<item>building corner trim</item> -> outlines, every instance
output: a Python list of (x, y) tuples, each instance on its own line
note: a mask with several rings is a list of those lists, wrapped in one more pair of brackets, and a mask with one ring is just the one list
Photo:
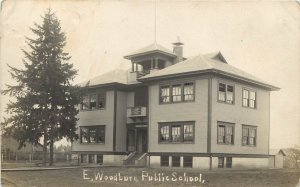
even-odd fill
[(207, 151), (210, 155), (210, 171), (212, 168), (212, 163), (211, 146), (211, 121), (212, 105), (211, 107), (212, 103), (212, 77), (211, 75), (208, 79), (208, 120), (207, 124), (208, 122), (207, 133)]
[(116, 150), (116, 123), (117, 107), (117, 90), (114, 90), (114, 107), (113, 122), (113, 152), (117, 151)]

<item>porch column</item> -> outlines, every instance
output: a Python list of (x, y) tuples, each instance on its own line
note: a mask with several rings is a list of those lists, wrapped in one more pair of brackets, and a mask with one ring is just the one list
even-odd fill
[(137, 129), (136, 128), (134, 129), (135, 133), (135, 151), (137, 151)]
[(155, 61), (155, 69), (159, 68), (158, 67), (158, 58), (156, 56)]
[(136, 62), (136, 71), (138, 71), (138, 64)]
[(134, 62), (132, 62), (132, 72), (134, 72)]
[(150, 69), (153, 69), (154, 67), (154, 60), (155, 59), (151, 58), (151, 65)]

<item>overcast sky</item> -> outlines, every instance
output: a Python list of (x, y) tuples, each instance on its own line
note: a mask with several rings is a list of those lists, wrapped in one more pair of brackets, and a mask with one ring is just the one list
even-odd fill
[[(272, 84), (282, 89), (271, 93), (271, 127), (270, 148), (288, 147), (300, 143), (300, 52), (300, 18), (299, 3), (292, 1), (265, 2), (261, 1), (253, 2), (214, 2), (157, 0), (156, 39), (158, 43), (170, 49), (178, 36), (184, 44), (184, 56), (188, 57), (217, 51), (221, 51), (229, 64), (246, 71)], [(55, 11), (57, 16), (61, 21), (62, 28), (67, 37), (67, 45), (65, 49), (73, 57), (70, 61), (79, 72), (75, 82), (80, 82), (114, 69), (130, 67), (130, 62), (122, 57), (154, 42), (154, 1), (130, 1), (121, 0), (110, 1), (106, 0), (96, 1), (88, 0), (58, 1), (15, 1), (11, 0), (2, 2), (1, 21), (1, 85), (13, 82), (7, 72), (7, 64), (17, 67), (23, 67), (21, 48), (27, 49), (24, 36), (33, 36), (29, 29), (34, 22), (41, 23), (41, 15), (50, 7)], [(3, 108), (8, 98), (1, 97), (1, 103)]]

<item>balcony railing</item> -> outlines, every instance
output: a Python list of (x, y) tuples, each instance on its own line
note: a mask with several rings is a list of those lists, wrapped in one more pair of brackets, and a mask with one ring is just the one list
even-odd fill
[(148, 74), (150, 74), (150, 70), (144, 70), (142, 71), (137, 71), (137, 78), (139, 78)]
[(147, 116), (147, 108), (145, 107), (128, 107), (127, 110), (127, 117), (131, 118), (134, 117), (143, 117)]

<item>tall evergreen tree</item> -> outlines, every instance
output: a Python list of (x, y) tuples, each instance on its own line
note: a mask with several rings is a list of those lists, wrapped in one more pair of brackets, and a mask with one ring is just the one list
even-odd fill
[(37, 38), (25, 38), (30, 50), (22, 50), (25, 56), (23, 60), (25, 68), (21, 69), (9, 66), (11, 76), (17, 83), (17, 85), (6, 85), (7, 89), (2, 91), (3, 94), (8, 94), (14, 98), (14, 101), (10, 101), (6, 111), (10, 114), (8, 118), (5, 118), (3, 123), (5, 132), (14, 137), (19, 143), (20, 148), (28, 142), (30, 143), (43, 145), (43, 165), (46, 166), (47, 150), (48, 145), (50, 148), (50, 156), (49, 165), (53, 165), (53, 146), (56, 141), (60, 140), (64, 137), (71, 141), (78, 138), (76, 131), (76, 124), (78, 111), (75, 106), (80, 103), (80, 93), (78, 87), (72, 86), (71, 82), (75, 77), (77, 73), (72, 64), (66, 62), (70, 59), (70, 55), (62, 50), (66, 44), (66, 39), (65, 34), (61, 30), (60, 22), (52, 11), (49, 8), (42, 17), (43, 21), (41, 24), (34, 23), (34, 28), (30, 28)]

